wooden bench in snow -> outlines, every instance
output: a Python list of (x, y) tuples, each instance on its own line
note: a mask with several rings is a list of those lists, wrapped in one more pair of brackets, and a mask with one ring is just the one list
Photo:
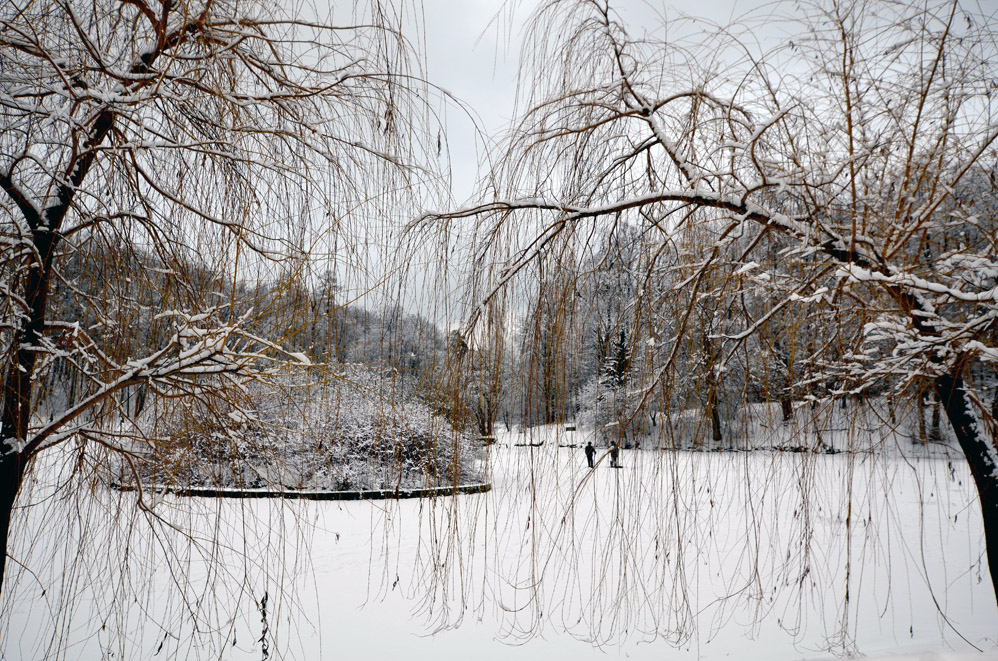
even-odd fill
[[(239, 498), (275, 498), (317, 500), (367, 500), (421, 498), (482, 493), (491, 491), (491, 483), (475, 484), (436, 487), (369, 490), (326, 491), (322, 490), (282, 490), (262, 488), (253, 489), (201, 487), (169, 488), (153, 486), (146, 487), (147, 491), (190, 497)], [(112, 487), (120, 491), (129, 492), (138, 490), (137, 486), (113, 483)]]

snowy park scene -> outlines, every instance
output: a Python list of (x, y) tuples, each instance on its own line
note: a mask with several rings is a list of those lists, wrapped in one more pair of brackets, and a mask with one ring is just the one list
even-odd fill
[(709, 0), (695, 5), (668, 0), (106, 0), (4, 0), (0, 23), (0, 661), (148, 659), (230, 660), (413, 659), (998, 659), (998, 7), (982, 0)]

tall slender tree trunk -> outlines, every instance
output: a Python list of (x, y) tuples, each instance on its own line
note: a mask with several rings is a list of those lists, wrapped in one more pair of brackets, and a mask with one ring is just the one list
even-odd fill
[(923, 445), (927, 445), (927, 437), (925, 421), (925, 396), (922, 392), (918, 397), (918, 413), (919, 435), (919, 442)]
[(718, 408), (718, 392), (719, 386), (715, 370), (715, 346), (705, 331), (702, 336), (703, 349), (707, 362), (706, 368), (707, 382), (707, 407), (711, 422), (712, 440), (716, 443), (723, 442), (723, 433)]
[(998, 423), (998, 384), (994, 389), (991, 407), (991, 413), (992, 419)]
[(975, 416), (962, 377), (947, 374), (937, 378), (933, 384), (939, 402), (945, 410), (968, 463), (976, 485), (981, 509), (988, 563), (995, 593), (998, 600), (998, 449), (994, 432), (985, 429)]
[(775, 355), (785, 370), (783, 387), (780, 392), (780, 403), (783, 423), (790, 423), (793, 418), (793, 405), (794, 383), (793, 363), (790, 355), (781, 345), (778, 339), (774, 343)]

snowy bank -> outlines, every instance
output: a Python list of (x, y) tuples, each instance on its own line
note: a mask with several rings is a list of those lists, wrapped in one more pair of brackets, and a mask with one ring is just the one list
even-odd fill
[[(374, 500), (442, 497), (463, 494), (487, 493), (492, 487), (489, 483), (459, 485), (424, 488), (337, 491), (303, 490), (247, 489), (203, 487), (177, 488), (149, 486), (145, 489), (161, 494), (170, 494), (187, 497), (236, 498), (281, 498), (299, 500)], [(137, 491), (137, 486), (114, 483), (112, 487), (124, 492)]]

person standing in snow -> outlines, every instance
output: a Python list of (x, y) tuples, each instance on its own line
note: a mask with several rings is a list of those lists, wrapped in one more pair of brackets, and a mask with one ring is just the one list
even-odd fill
[(610, 467), (615, 468), (621, 467), (619, 465), (619, 442), (614, 442), (611, 448), (610, 453)]
[(594, 467), (595, 449), (590, 440), (585, 447), (585, 453), (589, 469)]

